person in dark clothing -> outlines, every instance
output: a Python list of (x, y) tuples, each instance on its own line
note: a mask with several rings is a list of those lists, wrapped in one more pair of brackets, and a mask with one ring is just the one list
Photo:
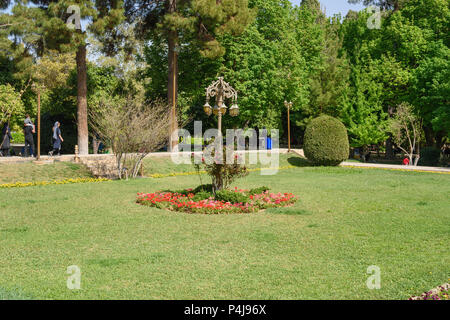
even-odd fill
[(0, 137), (0, 152), (1, 156), (5, 156), (5, 157), (10, 155), (9, 151), (10, 147), (10, 143), (12, 139), (12, 137), (9, 125), (10, 124), (6, 123), (3, 128), (2, 131), (2, 133)]
[(35, 129), (34, 126), (31, 121), (29, 115), (27, 115), (27, 117), (24, 122), (24, 128), (25, 144), (25, 148), (24, 153), (25, 151), (25, 157), (29, 156), (28, 155), (28, 151), (30, 150), (30, 156), (34, 156), (34, 152), (35, 148), (33, 134), (35, 133)]
[(60, 155), (61, 145), (64, 140), (63, 139), (61, 135), (60, 124), (57, 120), (54, 125), (52, 129), (53, 133), (52, 142), (53, 140), (53, 152), (52, 150), (49, 154), (52, 156), (55, 155), (55, 154), (59, 156)]

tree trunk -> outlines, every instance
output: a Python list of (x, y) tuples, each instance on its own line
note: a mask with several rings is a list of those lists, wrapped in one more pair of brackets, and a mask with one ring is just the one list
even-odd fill
[(94, 136), (92, 140), (93, 155), (94, 154), (98, 154), (98, 152), (100, 141)]
[(399, 0), (396, 0), (394, 4), (394, 12), (397, 12), (400, 8)]
[(89, 141), (88, 132), (87, 109), (87, 77), (86, 54), (86, 45), (81, 45), (78, 49), (76, 53), (77, 75), (77, 116), (78, 138), (78, 146), (80, 155), (86, 155), (89, 153), (88, 148)]
[(385, 158), (388, 159), (394, 159), (394, 153), (392, 137), (389, 137), (386, 141), (386, 151)]
[(432, 128), (428, 127), (429, 126), (424, 126), (424, 131), (426, 143), (426, 146), (429, 147), (434, 146), (434, 134)]
[(435, 142), (436, 140), (435, 147), (440, 150), (441, 150), (444, 145), (446, 140), (446, 136), (441, 131), (436, 133), (436, 137)]
[[(177, 140), (172, 141), (172, 133), (178, 129), (178, 124), (176, 114), (177, 95), (178, 87), (178, 59), (176, 50), (178, 42), (178, 34), (176, 30), (174, 31), (169, 31), (168, 38), (168, 103), (170, 107), (169, 130), (169, 137), (168, 150), (172, 151), (175, 146), (178, 142)], [(173, 13), (177, 11), (176, 4), (176, 0), (168, 0), (168, 12)]]

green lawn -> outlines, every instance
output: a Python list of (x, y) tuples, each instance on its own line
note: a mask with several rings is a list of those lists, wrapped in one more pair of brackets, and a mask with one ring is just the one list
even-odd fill
[[(450, 175), (381, 170), (375, 169), (297, 167), (283, 170), (274, 176), (262, 176), (257, 171), (236, 182), (238, 186), (247, 188), (266, 185), (274, 191), (294, 192), (300, 199), (294, 207), (268, 210), (262, 213), (241, 215), (192, 215), (164, 211), (135, 204), (136, 193), (170, 188), (195, 187), (199, 177), (190, 176), (66, 185), (54, 185), (0, 190), (0, 298), (12, 299), (42, 298), (47, 299), (404, 299), (447, 282), (449, 277), (450, 189)], [(381, 290), (369, 290), (366, 286), (366, 270), (371, 264), (381, 267)], [(78, 265), (82, 271), (81, 290), (68, 290), (66, 268), (71, 265)], [(301, 163), (298, 159), (285, 159), (290, 163)]]
[[(144, 169), (145, 175), (158, 174), (166, 174), (174, 172), (178, 173), (189, 172), (195, 172), (195, 167), (191, 164), (180, 164), (176, 165), (172, 162), (170, 157), (152, 157), (144, 159)], [(276, 166), (280, 167), (284, 167), (293, 165), (298, 166), (306, 165), (307, 160), (299, 157), (294, 157), (288, 154), (279, 154), (279, 162)], [(251, 169), (262, 167), (260, 163), (254, 164), (250, 164), (249, 156), (247, 153), (246, 158), (246, 166)], [(269, 167), (270, 164), (262, 166), (265, 167)]]
[(13, 163), (9, 164), (3, 163), (0, 164), (0, 184), (20, 182), (46, 181), (53, 180), (60, 180), (68, 178), (86, 178), (91, 177), (90, 172), (83, 165), (67, 162), (56, 162), (52, 164), (46, 164), (38, 165), (31, 162), (24, 162), (22, 163)]

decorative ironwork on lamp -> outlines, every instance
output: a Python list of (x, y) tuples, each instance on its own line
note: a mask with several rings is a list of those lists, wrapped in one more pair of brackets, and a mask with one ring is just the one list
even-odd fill
[[(209, 116), (213, 113), (218, 116), (218, 128), (221, 133), (221, 119), (222, 115), (226, 114), (228, 108), (225, 103), (225, 99), (231, 99), (233, 104), (229, 111), (231, 116), (234, 117), (239, 114), (239, 108), (237, 104), (237, 93), (235, 89), (231, 87), (228, 83), (223, 80), (223, 77), (219, 77), (217, 81), (213, 82), (206, 90), (206, 102), (203, 108), (205, 113)], [(209, 100), (214, 97), (216, 98), (216, 103), (212, 109), (210, 105)]]

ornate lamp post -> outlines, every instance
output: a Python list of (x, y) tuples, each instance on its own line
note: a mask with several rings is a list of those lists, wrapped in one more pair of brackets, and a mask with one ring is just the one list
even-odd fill
[(290, 128), (290, 108), (291, 108), (293, 103), (291, 102), (284, 101), (284, 103), (287, 108), (287, 113), (288, 131), (288, 152), (290, 152), (291, 146)]
[[(221, 135), (222, 123), (222, 116), (227, 112), (227, 107), (225, 103), (225, 99), (231, 99), (232, 106), (230, 107), (229, 112), (232, 117), (238, 116), (239, 112), (239, 108), (237, 104), (237, 93), (235, 89), (231, 87), (228, 83), (223, 80), (223, 77), (219, 77), (217, 81), (213, 82), (206, 90), (206, 102), (203, 107), (204, 111), (208, 116), (213, 113), (218, 116), (218, 130)], [(209, 99), (215, 96), (216, 102), (213, 108), (209, 103)]]

